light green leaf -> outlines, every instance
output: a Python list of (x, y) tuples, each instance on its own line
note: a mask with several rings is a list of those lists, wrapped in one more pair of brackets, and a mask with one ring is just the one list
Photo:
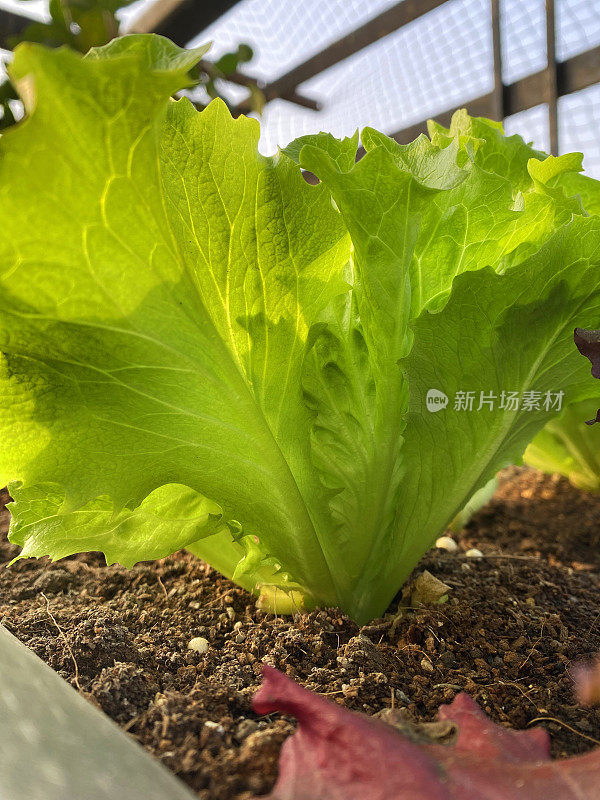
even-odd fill
[[(381, 610), (422, 554), (473, 495), (504, 465), (520, 458), (526, 444), (552, 415), (551, 411), (514, 413), (462, 413), (449, 408), (437, 414), (427, 412), (425, 400), (428, 389), (437, 389), (452, 397), (460, 391), (491, 392), (499, 399), (502, 392), (565, 392), (571, 401), (596, 390), (571, 341), (574, 324), (594, 326), (600, 315), (600, 288), (595, 277), (600, 263), (600, 223), (580, 216), (539, 248), (562, 211), (563, 198), (547, 192), (541, 179), (539, 199), (531, 218), (527, 202), (515, 209), (508, 180), (474, 166), (461, 183), (446, 190), (427, 189), (406, 170), (407, 160), (395, 157), (393, 146), (375, 147), (348, 173), (340, 173), (326, 154), (309, 145), (301, 151), (301, 162), (327, 185), (348, 226), (354, 244), (354, 296), (369, 355), (375, 387), (374, 398), (364, 410), (356, 403), (353, 441), (367, 458), (344, 459), (344, 481), (335, 468), (338, 439), (331, 437), (331, 482), (345, 483), (338, 500), (351, 508), (361, 486), (366, 487), (362, 513), (354, 517), (353, 538), (367, 537), (370, 545), (353, 588), (352, 606), (355, 617), (362, 620)], [(336, 343), (319, 396), (317, 427), (322, 424), (329, 435), (342, 429), (331, 424), (341, 401), (339, 387), (351, 384), (351, 372), (347, 365), (352, 325), (347, 327), (346, 350)], [(496, 223), (508, 242), (520, 241), (539, 253), (526, 259), (515, 259), (504, 275), (487, 267), (488, 262), (507, 269), (498, 257), (510, 250), (510, 244), (490, 248), (485, 235)], [(455, 238), (463, 242), (456, 259), (442, 259), (438, 231), (457, 207), (459, 196), (466, 214), (454, 222)], [(435, 280), (446, 287), (446, 305), (437, 315), (424, 310), (410, 331), (407, 325)], [(483, 204), (490, 225), (473, 221)], [(448, 270), (448, 265), (467, 260), (469, 271)], [(326, 462), (322, 446), (313, 452), (319, 466)], [(407, 420), (406, 394), (410, 386), (411, 404)], [(410, 304), (410, 291), (419, 293), (419, 302)], [(405, 376), (391, 361), (401, 359)], [(538, 191), (529, 176), (529, 194)], [(547, 219), (540, 219), (539, 208), (547, 209)], [(385, 513), (396, 508), (393, 520)]]
[(203, 57), (211, 47), (210, 43), (188, 50), (180, 48), (171, 41), (161, 36), (143, 37), (136, 35), (124, 35), (116, 38), (104, 46), (92, 48), (86, 56), (86, 60), (96, 60), (109, 61), (122, 56), (130, 56), (136, 60), (139, 65), (143, 69), (156, 74), (163, 73), (168, 76), (170, 81), (175, 81), (178, 89), (182, 85), (190, 83), (188, 73)]
[(368, 510), (375, 514), (379, 512), (371, 498), (377, 498), (381, 483), (387, 480), (388, 476), (372, 469), (378, 463), (375, 409), (376, 389), (367, 346), (354, 295), (350, 292), (336, 301), (312, 331), (312, 345), (304, 365), (303, 386), (306, 404), (317, 414), (310, 436), (312, 462), (328, 494), (328, 530), (339, 548), (345, 550), (349, 556), (337, 562), (338, 579), (345, 587), (351, 602), (352, 591), (372, 544), (365, 516)]
[(591, 215), (600, 215), (600, 181), (592, 178), (586, 175), (579, 174), (575, 172), (570, 172), (554, 178), (554, 183), (562, 187), (567, 195), (579, 197), (584, 208)]
[[(411, 173), (417, 182), (425, 187), (433, 189), (452, 189), (467, 178), (471, 165), (467, 158), (460, 158), (467, 153), (461, 152), (458, 137), (449, 140), (447, 146), (441, 147), (432, 143), (426, 136), (421, 135), (411, 143), (405, 145), (399, 144), (392, 139), (371, 128), (364, 128), (361, 135), (364, 148), (368, 152), (378, 147), (382, 147), (390, 153), (401, 170)], [(459, 166), (459, 162), (463, 162), (463, 167)]]
[(211, 536), (224, 527), (219, 507), (185, 486), (175, 485), (164, 485), (151, 492), (135, 510), (124, 509), (115, 513), (112, 501), (108, 498), (98, 498), (73, 511), (64, 511), (64, 492), (53, 483), (25, 488), (10, 485), (9, 490), (15, 502), (9, 506), (13, 515), (11, 541), (22, 546), (20, 557), (38, 557), (50, 554), (54, 560), (76, 553), (101, 550), (105, 555), (108, 564), (118, 562), (128, 567), (133, 566), (137, 561), (161, 558), (189, 545), (204, 536)]
[(353, 136), (340, 140), (327, 133), (311, 134), (299, 137), (288, 144), (281, 152), (296, 163), (300, 165), (300, 152), (305, 145), (311, 145), (327, 152), (340, 171), (345, 172), (349, 171), (355, 163), (359, 138), (358, 129)]
[[(346, 170), (338, 170), (327, 149), (314, 140), (302, 150), (303, 165), (314, 172), (327, 183), (351, 233), (358, 255), (363, 241), (370, 248), (367, 286), (372, 280), (373, 264), (382, 261), (381, 271), (388, 281), (398, 278), (393, 270), (387, 271), (387, 261), (404, 246), (410, 258), (411, 315), (416, 316), (425, 308), (437, 310), (447, 301), (453, 279), (461, 273), (490, 266), (501, 272), (536, 251), (552, 232), (577, 214), (584, 214), (579, 202), (566, 196), (561, 189), (547, 186), (548, 181), (581, 167), (581, 157), (574, 154), (538, 161), (533, 156), (546, 157), (524, 144), (520, 137), (503, 138), (497, 123), (468, 117), (457, 111), (449, 133), (435, 135), (432, 143), (423, 135), (409, 145), (401, 145), (372, 129), (366, 128), (361, 135), (368, 154), (347, 177)], [(392, 238), (379, 224), (391, 227), (398, 242), (392, 243)], [(383, 276), (380, 281), (385, 295), (392, 295)], [(385, 310), (385, 316), (394, 315), (395, 306), (394, 302)], [(382, 255), (374, 259), (372, 254), (378, 246)], [(397, 208), (397, 215), (387, 208), (386, 202)], [(402, 213), (408, 214), (403, 225), (398, 218)], [(369, 203), (371, 193), (378, 198), (374, 204)], [(475, 140), (477, 147), (468, 147)]]
[[(2, 138), (0, 218), (4, 232), (1, 248), (3, 304), (0, 328), (3, 442), (2, 480), (20, 480), (25, 488), (53, 481), (65, 492), (60, 518), (104, 496), (114, 501), (116, 515), (124, 508), (135, 509), (154, 489), (171, 483), (183, 484), (220, 507), (224, 520), (237, 520), (248, 533), (258, 534), (264, 554), (285, 559), (287, 569), (328, 603), (336, 600), (335, 588), (306, 499), (317, 501), (322, 490), (309, 461), (310, 414), (301, 397), (300, 376), (308, 332), (318, 314), (346, 286), (341, 275), (350, 255), (347, 233), (324, 188), (307, 186), (296, 166), (283, 155), (271, 160), (257, 154), (258, 122), (244, 118), (234, 121), (219, 100), (199, 115), (186, 99), (173, 104), (168, 96), (182, 85), (193, 58), (155, 37), (129, 37), (82, 60), (73, 53), (26, 46), (18, 49), (12, 73), (28, 85), (34, 110), (27, 122)], [(46, 538), (50, 554), (63, 552), (72, 530), (54, 528), (55, 536)], [(114, 559), (131, 559), (129, 549), (120, 554), (109, 530), (105, 544)], [(171, 538), (178, 543), (189, 537), (183, 531)]]
[(548, 156), (544, 152), (536, 150), (524, 142), (520, 135), (504, 137), (502, 124), (488, 119), (470, 116), (462, 108), (453, 115), (450, 127), (447, 129), (431, 120), (428, 124), (429, 133), (434, 144), (446, 145), (457, 136), (465, 148), (469, 150), (475, 163), (486, 172), (496, 174), (510, 181), (514, 194), (529, 190), (531, 181), (526, 167), (530, 159), (544, 160)]
[[(540, 344), (535, 328), (540, 312), (533, 299), (548, 291), (542, 278), (555, 280), (567, 264), (573, 281), (579, 260), (555, 238), (537, 262), (526, 256), (539, 250), (552, 232), (583, 211), (561, 191), (549, 190), (545, 181), (581, 164), (577, 156), (545, 163), (531, 160), (532, 151), (519, 139), (506, 143), (495, 126), (482, 123), (474, 128), (478, 136), (475, 162), (459, 157), (456, 140), (432, 146), (419, 142), (406, 149), (368, 130), (365, 157), (349, 171), (339, 170), (328, 152), (311, 142), (300, 151), (301, 164), (315, 173), (328, 188), (347, 225), (353, 241), (352, 301), (347, 300), (345, 326), (331, 319), (319, 341), (322, 352), (319, 380), (312, 381), (311, 401), (318, 414), (312, 438), (313, 458), (327, 488), (338, 488), (329, 506), (334, 523), (348, 513), (341, 527), (353, 545), (356, 561), (344, 560), (344, 570), (353, 570), (352, 608), (359, 619), (365, 619), (393, 595), (393, 585), (406, 578), (419, 557), (470, 498), (504, 464), (521, 455), (523, 446), (545, 422), (533, 413), (504, 429), (494, 449), (486, 450), (484, 473), (466, 484), (456, 463), (468, 438), (459, 427), (440, 432), (438, 450), (423, 426), (432, 421), (406, 417), (408, 387), (414, 396), (435, 357), (449, 366), (442, 386), (430, 376), (429, 388), (458, 391), (453, 382), (490, 379), (490, 389), (498, 388), (499, 368), (511, 363), (510, 345), (516, 349), (525, 329), (534, 347)], [(462, 291), (453, 306), (452, 326), (432, 339), (428, 359), (417, 360), (427, 333), (422, 318), (439, 327), (442, 318), (421, 309), (441, 309), (450, 301), (452, 282)], [(531, 276), (539, 282), (520, 318), (502, 327), (492, 313), (495, 307), (500, 318), (519, 299)], [(580, 308), (575, 294), (563, 309), (545, 307), (541, 313), (550, 325), (575, 324), (574, 309)], [(569, 333), (561, 339), (562, 357), (575, 365), (577, 358)], [(571, 378), (556, 369), (555, 384), (545, 390), (560, 392)], [(470, 441), (461, 458), (472, 469), (477, 445)], [(592, 268), (587, 274), (586, 297), (597, 304)], [(405, 381), (395, 362), (404, 359), (415, 368)], [(482, 335), (491, 343), (478, 355), (471, 346)], [(592, 229), (587, 240), (591, 249), (598, 246), (598, 229)], [(517, 390), (538, 391), (518, 376)], [(419, 315), (410, 356), (406, 357), (412, 342), (411, 318)], [(579, 376), (589, 392), (590, 380), (580, 363)], [(489, 172), (480, 163), (500, 166), (504, 174)], [(507, 370), (504, 390), (513, 392), (511, 372)], [(390, 566), (389, 580), (382, 576), (382, 563)], [(414, 486), (408, 476), (422, 475), (426, 475)], [(473, 316), (473, 302), (480, 308), (480, 319)], [(485, 424), (476, 432), (483, 437), (489, 432)], [(517, 175), (518, 193), (508, 177)], [(373, 387), (359, 396), (355, 387)], [(357, 332), (364, 346), (356, 350)], [(555, 351), (542, 354), (552, 360)]]
[[(407, 577), (421, 553), (420, 537), (432, 543), (470, 497), (504, 466), (519, 462), (525, 446), (556, 411), (557, 394), (563, 391), (563, 402), (574, 402), (598, 393), (586, 362), (578, 356), (572, 340), (574, 316), (589, 325), (600, 320), (600, 288), (597, 277), (600, 261), (600, 220), (579, 218), (559, 232), (536, 255), (500, 276), (486, 270), (456, 278), (450, 301), (440, 314), (423, 314), (415, 324), (415, 344), (404, 364), (411, 394), (403, 451), (405, 467), (394, 534), (389, 543), (391, 555), (381, 561), (403, 565), (389, 572), (390, 583)], [(451, 399), (445, 410), (428, 412), (426, 398), (429, 389), (441, 390)], [(520, 401), (518, 409), (501, 408), (502, 392), (517, 392)], [(456, 399), (460, 392), (473, 392), (473, 410), (456, 409)], [(484, 400), (492, 396), (496, 397), (493, 410)], [(537, 408), (527, 408), (527, 398), (537, 402)], [(369, 570), (365, 567), (365, 585), (369, 580)]]

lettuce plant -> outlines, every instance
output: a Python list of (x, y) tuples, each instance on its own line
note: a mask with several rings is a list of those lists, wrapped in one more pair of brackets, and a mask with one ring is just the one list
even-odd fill
[[(515, 461), (554, 412), (539, 405), (514, 407), (504, 402), (509, 392), (540, 397), (563, 391), (572, 403), (594, 395), (593, 380), (572, 345), (573, 326), (597, 327), (600, 321), (600, 218), (585, 216), (579, 199), (560, 182), (581, 168), (581, 155), (546, 158), (494, 123), (458, 113), (449, 130), (433, 124), (429, 134), (404, 147), (370, 128), (361, 133), (366, 155), (355, 164), (358, 135), (339, 141), (326, 134), (303, 137), (270, 158), (258, 153), (259, 124), (244, 117), (234, 120), (218, 99), (199, 114), (186, 99), (172, 100), (205, 50), (183, 51), (158, 36), (124, 37), (83, 57), (24, 44), (16, 52), (10, 74), (27, 106), (28, 117), (0, 139), (1, 290), (0, 331), (2, 406), (0, 480), (10, 482), (13, 521), (9, 538), (22, 547), (21, 556), (62, 556), (91, 549), (125, 565), (188, 548), (272, 605), (338, 605), (360, 622), (382, 613), (424, 552), (465, 504), (503, 465)], [(317, 187), (303, 181), (302, 167), (320, 177)]]

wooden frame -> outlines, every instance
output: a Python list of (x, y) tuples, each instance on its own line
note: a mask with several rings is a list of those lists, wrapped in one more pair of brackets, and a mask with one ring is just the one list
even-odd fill
[[(489, 94), (463, 101), (458, 108), (465, 105), (472, 114), (499, 119), (546, 102), (548, 106), (551, 153), (558, 153), (558, 98), (600, 82), (600, 47), (593, 48), (563, 62), (556, 62), (555, 45), (555, 0), (545, 0), (546, 18), (547, 64), (544, 70), (525, 77), (507, 86), (502, 80), (501, 15), (501, 0), (490, 0), (494, 83)], [(319, 110), (319, 103), (298, 91), (298, 86), (334, 65), (445, 4), (449, 0), (401, 0), (384, 12), (266, 85), (262, 82), (244, 74), (234, 74), (228, 79), (235, 83), (246, 85), (251, 82), (263, 91), (268, 101), (281, 98), (310, 109)], [(240, 0), (157, 0), (136, 22), (133, 30), (155, 31), (171, 38), (183, 46), (200, 31), (236, 4)], [(0, 46), (5, 46), (8, 38), (22, 30), (31, 20), (20, 15), (0, 10)], [(399, 142), (410, 141), (427, 128), (424, 120), (392, 134)], [(444, 124), (449, 121), (454, 108), (431, 114)]]

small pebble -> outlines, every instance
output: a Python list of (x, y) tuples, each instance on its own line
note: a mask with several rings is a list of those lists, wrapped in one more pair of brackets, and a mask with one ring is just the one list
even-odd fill
[(202, 654), (206, 653), (209, 649), (209, 644), (208, 640), (202, 637), (194, 637), (188, 644), (188, 649)]
[(431, 673), (433, 673), (435, 668), (434, 668), (432, 664), (428, 659), (424, 658), (421, 661), (421, 668), (425, 671)]
[(480, 550), (476, 548), (472, 548), (466, 552), (466, 557), (469, 558), (478, 559), (483, 558), (483, 554)]
[(204, 722), (205, 729), (206, 728), (209, 730), (214, 732), (220, 736), (224, 735), (225, 731), (224, 727), (219, 723), (212, 721), (208, 720)]
[(411, 703), (411, 699), (406, 693), (399, 689), (396, 689), (395, 692), (396, 699), (404, 705), (406, 706)]
[(436, 548), (445, 550), (451, 553), (455, 552), (458, 548), (456, 541), (452, 538), (448, 536), (442, 536), (437, 539), (435, 543)]

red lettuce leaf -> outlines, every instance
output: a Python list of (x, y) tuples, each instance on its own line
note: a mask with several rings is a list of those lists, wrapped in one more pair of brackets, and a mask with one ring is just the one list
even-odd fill
[(458, 728), (457, 740), (451, 745), (417, 743), (381, 721), (349, 711), (303, 688), (275, 669), (265, 666), (263, 670), (263, 685), (254, 698), (254, 708), (260, 715), (279, 711), (297, 717), (299, 729), (284, 743), (280, 757), (279, 778), (268, 800), (550, 800), (600, 800), (600, 750), (563, 760), (551, 761), (549, 753), (549, 738), (544, 730), (512, 731), (490, 721), (467, 694), (459, 694), (451, 704), (440, 709), (439, 719), (452, 721)]
[(574, 333), (574, 341), (580, 353), (589, 359), (592, 365), (591, 373), (593, 377), (600, 379), (600, 330), (590, 330), (579, 328), (575, 328)]

